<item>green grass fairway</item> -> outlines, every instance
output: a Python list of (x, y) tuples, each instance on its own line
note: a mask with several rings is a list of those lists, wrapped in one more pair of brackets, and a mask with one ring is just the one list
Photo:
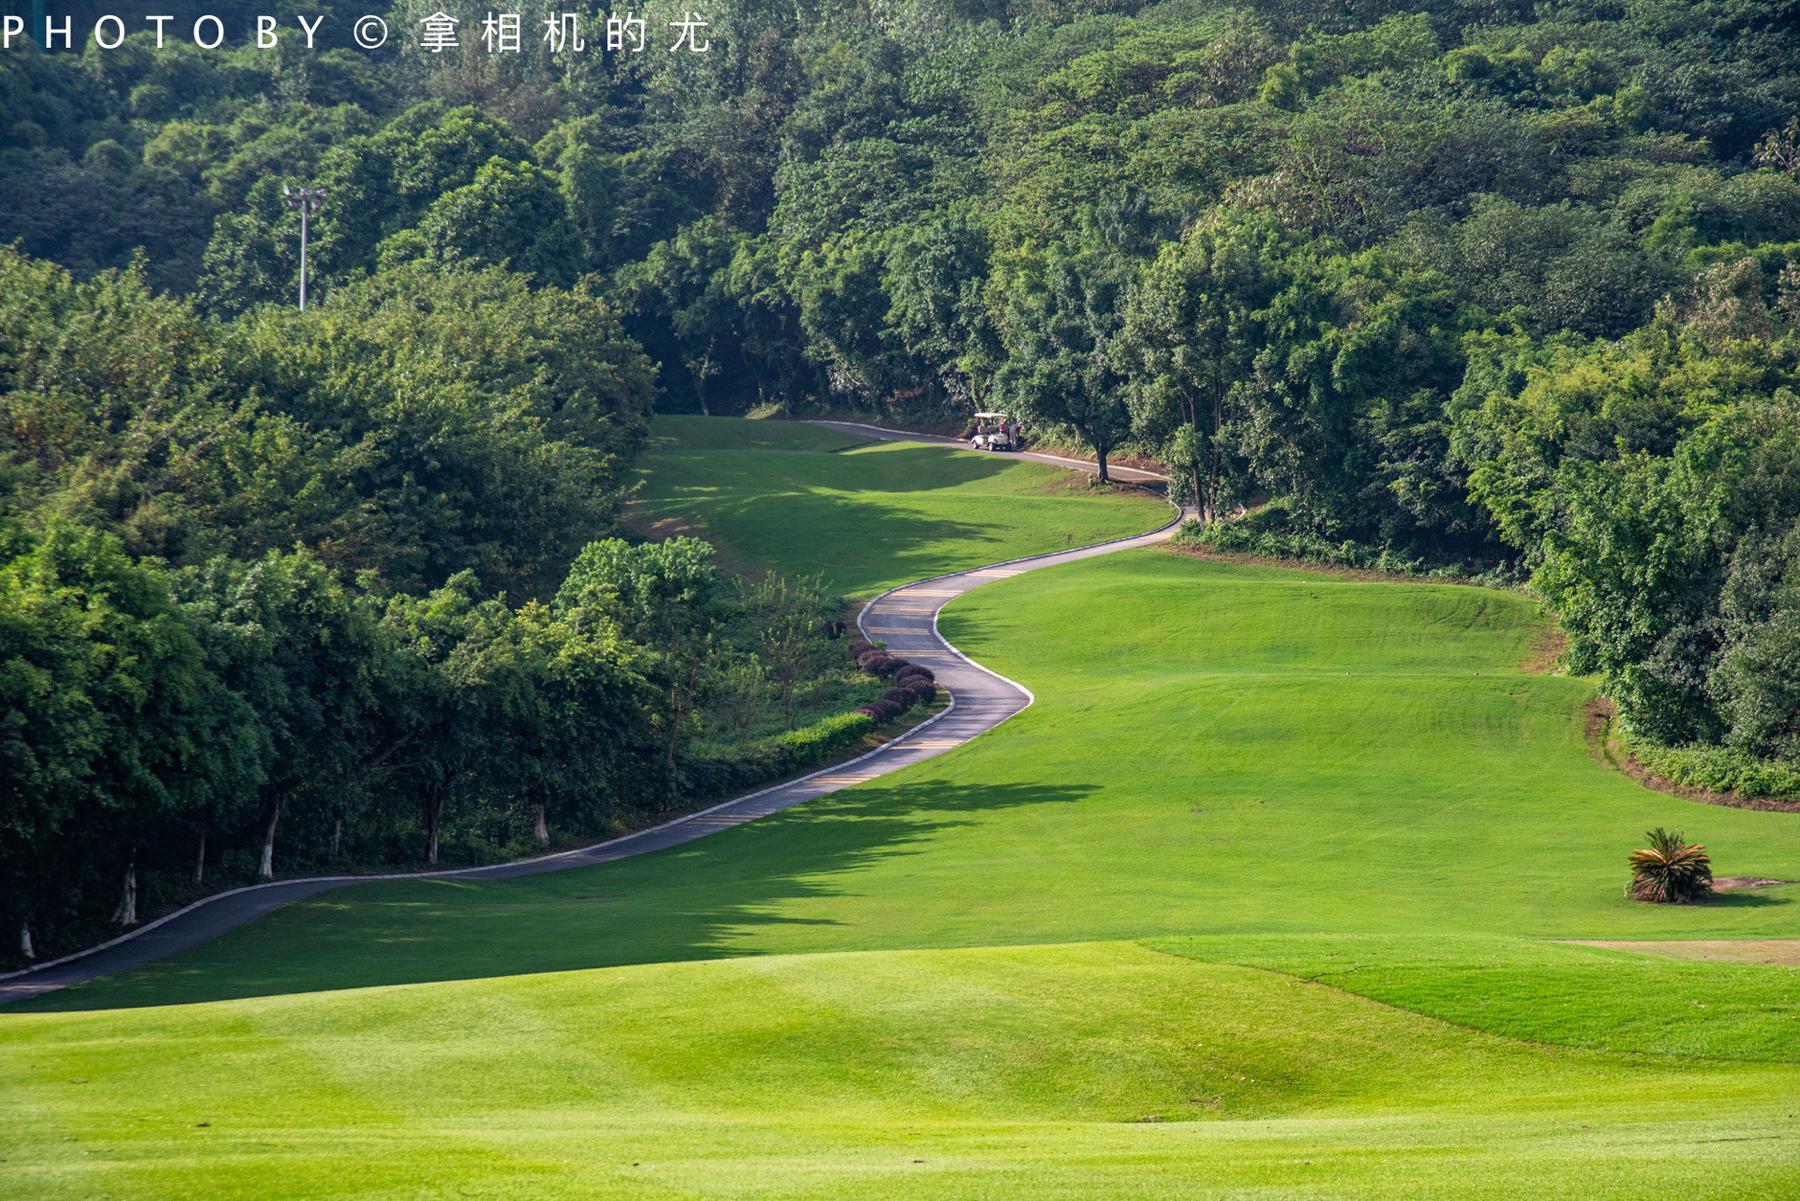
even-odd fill
[[(1699, 805), (1646, 790), (1591, 758), (1581, 732), (1587, 683), (1521, 671), (1540, 630), (1526, 599), (1469, 587), (1365, 582), (1142, 550), (1009, 578), (963, 597), (944, 614), (943, 632), (978, 660), (1031, 686), (1039, 702), (987, 737), (917, 768), (667, 852), (597, 868), (507, 882), (403, 881), (328, 892), (172, 960), (0, 1013), (0, 1175), (24, 1197), (362, 1196), (804, 1198), (1781, 1198), (1800, 1196), (1800, 971), (1781, 967), (1677, 961), (1561, 942), (1565, 939), (1800, 937), (1800, 885), (1664, 909), (1626, 902), (1624, 854), (1656, 823), (1709, 843), (1718, 873), (1800, 879), (1800, 817)], [(745, 460), (729, 514), (760, 513), (750, 457), (734, 445), (693, 459)], [(774, 460), (877, 460), (888, 451), (771, 453)], [(904, 574), (868, 566), (837, 581), (866, 592)], [(738, 545), (744, 560), (782, 563), (790, 551)], [(1105, 499), (1044, 493), (1051, 507)]]
[(1238, 1197), (1637, 1198), (1650, 1177), (1660, 1195), (1789, 1198), (1800, 1177), (1791, 1067), (1719, 1065), (1534, 1046), (1465, 1030), (1281, 975), (1200, 963), (1126, 943), (1063, 946), (715, 961), (124, 1012), (13, 1017), (0, 1024), (0, 1094), (9, 1195), (232, 1198), (378, 1196), (586, 1198), (669, 1197), (743, 1198)]
[(877, 442), (803, 423), (667, 415), (656, 418), (636, 520), (665, 529), (689, 529), (722, 543), (738, 561), (791, 573), (819, 575), (845, 595), (862, 598), (920, 577), (1137, 533), (1161, 526), (1173, 513), (1161, 500), (1138, 493), (1110, 494), (1069, 486), (1071, 472), (1018, 459), (905, 442)]

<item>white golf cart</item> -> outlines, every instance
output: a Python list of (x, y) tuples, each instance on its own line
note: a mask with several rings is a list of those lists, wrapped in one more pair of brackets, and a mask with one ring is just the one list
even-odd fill
[(1017, 451), (1020, 447), (1020, 425), (1005, 412), (983, 412), (974, 415), (974, 431), (970, 437), (970, 445), (972, 449), (995, 451)]

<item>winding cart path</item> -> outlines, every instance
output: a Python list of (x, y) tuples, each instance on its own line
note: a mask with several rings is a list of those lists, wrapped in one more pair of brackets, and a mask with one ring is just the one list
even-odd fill
[[(443, 878), (503, 879), (586, 867), (676, 846), (908, 767), (964, 744), (1027, 708), (1034, 698), (1027, 688), (970, 661), (939, 635), (935, 620), (948, 601), (986, 583), (1028, 571), (1163, 542), (1172, 537), (1183, 516), (1177, 513), (1164, 527), (1144, 534), (943, 575), (900, 586), (868, 602), (857, 619), (867, 638), (884, 642), (902, 657), (929, 667), (952, 696), (947, 709), (903, 735), (855, 759), (741, 796), (653, 827), (577, 849), (503, 864), (428, 872), (314, 877), (254, 885), (213, 895), (94, 948), (0, 978), (0, 1006), (177, 954), (295, 901), (334, 888), (372, 880)], [(890, 430), (856, 423), (820, 421), (816, 424), (876, 439), (962, 445), (959, 440)], [(1092, 471), (1092, 463), (1028, 451), (1011, 457)], [(1125, 482), (1162, 482), (1160, 475), (1114, 466), (1112, 474)]]

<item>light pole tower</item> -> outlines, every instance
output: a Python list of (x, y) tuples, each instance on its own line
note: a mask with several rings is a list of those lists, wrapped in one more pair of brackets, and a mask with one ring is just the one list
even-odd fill
[(284, 184), (283, 195), (289, 207), (299, 210), (301, 221), (299, 287), (299, 310), (304, 311), (306, 307), (307, 285), (307, 255), (310, 213), (316, 212), (327, 193), (327, 189), (302, 187), (294, 188)]

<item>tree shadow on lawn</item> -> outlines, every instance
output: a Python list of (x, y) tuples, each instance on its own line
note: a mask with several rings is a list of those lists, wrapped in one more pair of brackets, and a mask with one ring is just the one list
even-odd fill
[(1017, 807), (1076, 802), (1098, 791), (1095, 785), (960, 785), (920, 783), (895, 786), (864, 785), (678, 847), (591, 867), (505, 880), (427, 880), (349, 885), (297, 903), (181, 955), (22, 1003), (14, 1011), (74, 1011), (178, 1004), (389, 985), (462, 980), (762, 954), (753, 932), (760, 927), (837, 924), (774, 912), (787, 901), (846, 894), (848, 873), (895, 855), (908, 855), (946, 830), (974, 824), (974, 815)]
[[(945, 547), (965, 543), (971, 550), (960, 567), (979, 566), (1013, 554), (1004, 545), (1008, 534), (981, 523), (884, 505), (872, 495), (865, 497), (818, 486), (751, 495), (726, 491), (702, 496), (680, 493), (642, 507), (647, 520), (678, 518), (693, 523), (701, 537), (721, 545), (723, 554), (761, 566), (798, 574), (823, 574), (833, 587), (849, 594), (865, 593), (891, 581), (905, 581), (958, 568), (956, 563), (946, 564)], [(1061, 549), (1050, 532), (1045, 539), (1045, 549)], [(745, 546), (757, 548), (753, 556), (742, 553)]]

